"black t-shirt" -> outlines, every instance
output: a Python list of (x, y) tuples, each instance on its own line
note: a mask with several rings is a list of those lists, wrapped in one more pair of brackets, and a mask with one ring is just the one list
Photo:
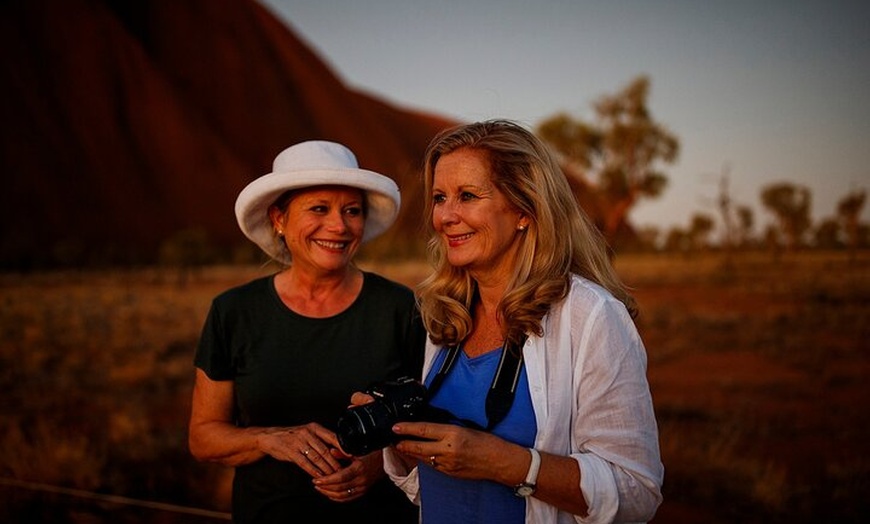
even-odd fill
[[(372, 273), (364, 273), (364, 283), (359, 297), (343, 312), (328, 318), (303, 317), (289, 309), (280, 299), (274, 286), (274, 276), (261, 278), (223, 293), (213, 301), (198, 345), (195, 362), (212, 380), (234, 380), (236, 424), (240, 426), (289, 426), (316, 422), (334, 430), (336, 421), (346, 409), (352, 392), (366, 389), (374, 383), (403, 376), (420, 377), (425, 333), (410, 289)], [(348, 504), (331, 502), (313, 489), (309, 475), (293, 464), (267, 458), (237, 468), (234, 476), (233, 513), (235, 522), (297, 522), (302, 514), (311, 511), (319, 518), (351, 519), (355, 522), (418, 522), (416, 509), (386, 477), (364, 497)]]

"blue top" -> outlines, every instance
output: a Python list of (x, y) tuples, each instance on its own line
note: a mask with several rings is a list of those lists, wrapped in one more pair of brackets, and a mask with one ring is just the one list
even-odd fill
[[(515, 496), (513, 488), (492, 481), (460, 479), (448, 476), (432, 468), (426, 462), (420, 462), (419, 468), (422, 520), (424, 524), (460, 524), (483, 523), (492, 524), (525, 523), (525, 499)], [(499, 349), (471, 359), (461, 350), (455, 363), (441, 386), (430, 400), (430, 405), (450, 411), (456, 418), (470, 420), (486, 428), (485, 400), (494, 377), (503, 349)], [(504, 439), (526, 447), (533, 447), (537, 429), (525, 367), (523, 365), (512, 408), (502, 421), (491, 432)], [(442, 347), (424, 383), (428, 386), (439, 369), (447, 351)]]

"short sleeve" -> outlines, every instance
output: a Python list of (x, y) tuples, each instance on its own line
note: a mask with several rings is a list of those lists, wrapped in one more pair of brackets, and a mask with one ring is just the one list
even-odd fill
[(227, 335), (224, 331), (219, 308), (217, 304), (213, 302), (205, 321), (195, 354), (194, 365), (204, 371), (208, 377), (214, 380), (232, 380), (235, 375), (232, 356), (229, 347)]

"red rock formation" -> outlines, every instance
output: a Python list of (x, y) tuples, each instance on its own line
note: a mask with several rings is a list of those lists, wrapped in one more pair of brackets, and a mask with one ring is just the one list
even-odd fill
[[(356, 152), (361, 165), (395, 178), (407, 203), (419, 198), (418, 167), (428, 140), (439, 130), (453, 123), (445, 118), (399, 108), (373, 96), (348, 89), (331, 68), (267, 10), (253, 0), (64, 0), (10, 0), (0, 3), (0, 119), (0, 152), (4, 183), (0, 195), (0, 266), (18, 267), (92, 258), (108, 262), (153, 260), (160, 244), (181, 229), (204, 230), (218, 248), (246, 243), (236, 225), (232, 209), (237, 192), (252, 179), (270, 171), (273, 157), (286, 146), (306, 139), (330, 139), (344, 143)], [(396, 226), (380, 241), (385, 245), (418, 237), (419, 210), (406, 204)]]

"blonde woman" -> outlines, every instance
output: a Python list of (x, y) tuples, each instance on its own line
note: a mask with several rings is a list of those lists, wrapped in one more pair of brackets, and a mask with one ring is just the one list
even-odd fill
[[(603, 239), (576, 202), (564, 176), (547, 147), (525, 128), (510, 121), (496, 120), (469, 124), (445, 131), (431, 142), (424, 161), (425, 192), (432, 235), (430, 244), (434, 273), (417, 288), (418, 303), (429, 335), (422, 378), (430, 390), (430, 405), (452, 415), (452, 421), (399, 422), (392, 431), (404, 439), (385, 450), (386, 469), (392, 478), (421, 509), (424, 524), (502, 523), (639, 522), (651, 520), (662, 500), (663, 465), (660, 460), (657, 426), (646, 375), (646, 352), (633, 322), (635, 304), (610, 264)], [(363, 403), (371, 399), (355, 393), (353, 403)]]

